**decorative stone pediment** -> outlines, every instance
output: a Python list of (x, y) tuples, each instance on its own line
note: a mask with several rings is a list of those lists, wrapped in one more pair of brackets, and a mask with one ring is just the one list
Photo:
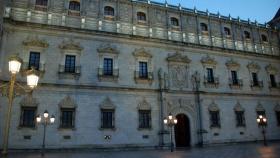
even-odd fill
[(143, 99), (138, 105), (138, 109), (141, 110), (151, 110), (151, 105), (147, 102), (145, 98), (143, 98)]
[(247, 67), (251, 72), (256, 72), (260, 70), (260, 66), (256, 63), (254, 62), (252, 62), (248, 64)]
[(277, 68), (270, 64), (266, 66), (266, 71), (270, 74), (277, 74), (278, 70)]
[(29, 37), (21, 43), (25, 46), (34, 47), (38, 47), (45, 48), (49, 47), (49, 44), (45, 41), (41, 39), (40, 39), (36, 36), (34, 37)]
[(280, 104), (278, 103), (277, 103), (274, 109), (275, 111), (280, 112)]
[(212, 66), (216, 66), (217, 62), (216, 60), (215, 62), (215, 59), (210, 57), (208, 54), (207, 56), (202, 58), (201, 61), (201, 62), (203, 65), (204, 66), (210, 66), (208, 65)]
[(191, 61), (187, 56), (183, 56), (181, 53), (177, 52), (175, 54), (168, 56), (166, 60), (169, 62), (173, 62), (186, 63), (187, 64), (191, 62)]
[(234, 108), (235, 111), (244, 111), (244, 109), (241, 105), (239, 101), (238, 100)]
[(115, 106), (109, 97), (107, 97), (104, 99), (105, 100), (101, 102), (100, 107), (102, 109), (115, 109)]
[(29, 95), (25, 97), (20, 101), (20, 105), (24, 107), (36, 107), (40, 104), (39, 103), (36, 98), (34, 98), (30, 95)]
[(59, 48), (65, 50), (72, 50), (81, 51), (84, 49), (79, 45), (81, 44), (73, 41), (74, 40), (70, 40), (68, 41), (63, 41), (61, 45), (59, 45)]
[(135, 49), (135, 52), (134, 50), (133, 54), (135, 57), (139, 57), (152, 58), (152, 55), (145, 50), (144, 48), (139, 48), (141, 49)]
[(259, 101), (256, 107), (256, 111), (265, 111), (265, 110), (260, 102)]
[(213, 101), (212, 102), (209, 106), (208, 110), (211, 111), (219, 111), (219, 108), (217, 104)]
[(106, 45), (101, 45), (100, 48), (97, 49), (98, 53), (104, 53), (115, 54), (119, 54), (118, 50), (110, 45), (111, 44), (104, 44)]
[(227, 61), (226, 64), (227, 68), (230, 69), (239, 69), (240, 65), (240, 64), (232, 59), (231, 59)]
[(75, 108), (77, 106), (75, 101), (76, 100), (72, 99), (68, 94), (65, 98), (60, 101), (58, 105), (60, 106), (58, 107), (67, 108)]

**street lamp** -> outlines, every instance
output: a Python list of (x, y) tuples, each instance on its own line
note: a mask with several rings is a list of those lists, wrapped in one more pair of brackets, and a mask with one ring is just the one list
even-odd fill
[(261, 115), (259, 115), (257, 119), (257, 121), (258, 125), (262, 127), (262, 131), (264, 143), (264, 146), (267, 146), (267, 143), (265, 133), (266, 131), (265, 130), (267, 123), (267, 118), (265, 116)]
[(37, 124), (43, 124), (44, 130), (43, 137), (43, 141), (42, 146), (41, 155), (44, 156), (45, 150), (45, 140), (46, 130), (46, 126), (54, 123), (55, 119), (54, 115), (51, 116), (51, 118), (47, 110), (45, 110), (44, 114), (43, 112), (43, 117), (42, 117), (39, 115), (37, 115), (36, 120)]
[[(15, 96), (14, 97), (14, 92), (15, 86), (17, 86), (25, 91), (31, 90), (32, 93), (32, 91), (37, 85), (39, 78), (39, 77), (36, 73), (36, 72), (33, 68), (27, 72), (27, 83), (28, 87), (26, 88), (18, 83), (16, 83), (16, 76), (20, 71), (21, 66), (22, 62), (22, 59), (15, 55), (13, 56), (11, 56), (8, 63), (9, 63), (9, 72), (11, 73), (11, 77), (9, 83), (5, 84), (2, 86), (0, 86), (0, 88), (6, 87), (8, 89), (6, 93), (5, 91), (4, 94), (6, 94), (8, 98), (8, 106), (6, 114), (5, 123), (4, 134), (3, 145), (3, 149), (2, 153), (3, 155), (7, 155), (9, 134), (10, 125), (11, 117), (11, 113), (13, 100)], [(3, 91), (6, 90), (5, 88)]]
[(170, 129), (170, 149), (172, 153), (173, 151), (174, 146), (173, 141), (173, 137), (172, 133), (173, 129), (173, 126), (177, 124), (177, 120), (174, 116), (173, 117), (171, 113), (169, 113), (168, 117), (163, 120), (165, 125), (167, 125)]

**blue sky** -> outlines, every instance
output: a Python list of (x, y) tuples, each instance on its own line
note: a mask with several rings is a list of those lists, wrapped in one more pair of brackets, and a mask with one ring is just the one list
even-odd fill
[[(195, 5), (198, 10), (204, 11), (207, 9), (212, 13), (217, 13), (218, 11), (223, 15), (227, 16), (227, 15), (231, 14), (232, 17), (236, 17), (238, 16), (242, 19), (247, 20), (249, 17), (251, 21), (255, 21), (256, 20), (260, 23), (264, 23), (269, 21), (273, 18), (277, 11), (280, 6), (280, 0), (166, 0), (169, 4), (177, 5), (180, 3), (183, 7), (190, 8), (194, 8)], [(155, 1), (164, 3), (166, 1), (165, 0), (153, 0), (151, 1)]]

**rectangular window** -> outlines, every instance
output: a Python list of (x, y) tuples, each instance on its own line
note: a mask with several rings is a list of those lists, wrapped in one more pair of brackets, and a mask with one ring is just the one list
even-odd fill
[(65, 62), (65, 72), (70, 73), (75, 73), (75, 64), (76, 56), (74, 55), (66, 55)]
[(110, 76), (114, 75), (113, 74), (113, 59), (109, 58), (104, 58), (103, 69), (103, 75)]
[(139, 62), (139, 78), (148, 78), (148, 71), (147, 62)]
[(207, 82), (210, 83), (214, 83), (214, 79), (213, 70), (212, 68), (207, 68)]
[(40, 66), (40, 53), (38, 52), (30, 52), (29, 61), (28, 69), (31, 69), (31, 67), (34, 67), (34, 69), (39, 70)]
[(61, 108), (61, 116), (60, 127), (63, 128), (74, 128), (75, 126), (74, 121), (75, 123), (74, 119), (75, 121), (75, 109), (73, 108)]
[(259, 86), (257, 73), (252, 73), (253, 85), (254, 86)]
[(244, 111), (235, 111), (236, 117), (236, 119), (237, 127), (244, 126), (245, 126), (245, 122)]
[(210, 115), (211, 127), (220, 127), (220, 122), (219, 111), (210, 111)]
[(277, 87), (276, 81), (275, 80), (275, 76), (272, 74), (270, 74), (270, 77), (271, 87)]
[(36, 109), (36, 108), (37, 107), (22, 107), (21, 110), (21, 119), (20, 126), (23, 127), (34, 128), (35, 126)]
[(232, 84), (235, 85), (239, 84), (238, 83), (237, 72), (235, 71), (231, 71), (232, 80)]
[(101, 128), (114, 128), (114, 110), (106, 110), (102, 109), (101, 112)]
[(149, 110), (139, 110), (139, 128), (151, 128), (151, 111)]
[(277, 125), (280, 126), (280, 111), (276, 111), (276, 113)]

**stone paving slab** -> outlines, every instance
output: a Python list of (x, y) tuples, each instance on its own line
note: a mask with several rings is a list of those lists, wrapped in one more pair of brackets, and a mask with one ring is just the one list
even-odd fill
[[(269, 146), (265, 147), (261, 144), (244, 144), (224, 145), (200, 148), (196, 148), (184, 149), (177, 150), (172, 153), (168, 150), (149, 150), (127, 151), (83, 151), (79, 152), (78, 150), (65, 152), (51, 151), (45, 154), (44, 158), (280, 158), (280, 143), (270, 143)], [(8, 158), (41, 158), (40, 153), (36, 152), (17, 152), (11, 151), (7, 157)]]

